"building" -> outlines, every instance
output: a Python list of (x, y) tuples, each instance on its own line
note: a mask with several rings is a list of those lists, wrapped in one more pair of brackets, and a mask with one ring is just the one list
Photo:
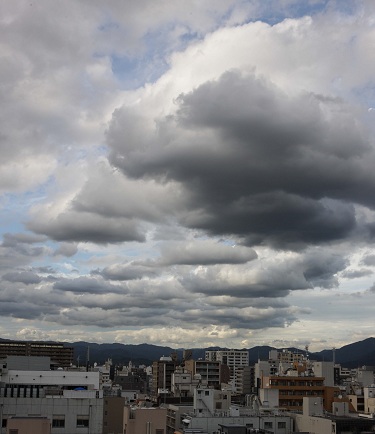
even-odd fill
[(124, 412), (126, 400), (124, 397), (104, 397), (103, 416), (103, 434), (123, 434), (124, 430)]
[(8, 356), (33, 356), (31, 357), (39, 356), (50, 357), (52, 363), (60, 367), (69, 367), (73, 362), (74, 349), (62, 343), (48, 342), (34, 342), (14, 341), (8, 340), (10, 341), (0, 341), (0, 359), (4, 359)]
[(194, 375), (200, 375), (202, 383), (214, 388), (219, 389), (221, 388), (221, 384), (224, 383), (228, 384), (230, 380), (230, 370), (227, 365), (223, 364), (219, 361), (207, 360), (187, 360), (185, 363), (185, 369), (190, 372)]
[(317, 397), (303, 397), (303, 414), (294, 414), (296, 432), (306, 432), (312, 434), (336, 434), (359, 433), (371, 432), (375, 431), (375, 419), (372, 417), (361, 417), (361, 415), (353, 414), (349, 413), (349, 406), (347, 402), (334, 402), (330, 413), (324, 411), (322, 398)]
[(7, 434), (43, 434), (51, 434), (51, 425), (50, 420), (45, 417), (12, 417), (8, 419), (7, 430)]
[(205, 360), (210, 361), (218, 361), (224, 365), (228, 366), (230, 370), (230, 383), (232, 387), (233, 392), (237, 393), (241, 393), (242, 385), (238, 376), (238, 369), (249, 365), (249, 354), (248, 350), (240, 350), (230, 349), (232, 350), (227, 350), (205, 351)]
[[(61, 369), (55, 370), (50, 370), (51, 361), (49, 357), (23, 357), (19, 359), (14, 356), (5, 359), (1, 363), (0, 388), (0, 403), (2, 427), (6, 427), (8, 423), (13, 424), (12, 418), (48, 418), (52, 428), (52, 433), (57, 432), (61, 434), (71, 434), (77, 432), (77, 428), (81, 434), (102, 434), (103, 428), (103, 394), (99, 387), (99, 372), (73, 372)], [(13, 369), (23, 364), (28, 366), (27, 370)]]
[(369, 414), (375, 414), (375, 386), (374, 384), (372, 385), (364, 388), (364, 411)]
[(131, 406), (125, 406), (124, 417), (124, 434), (166, 434), (166, 427), (167, 409), (163, 408)]
[(286, 410), (298, 411), (302, 411), (303, 405), (303, 398), (309, 396), (318, 397), (322, 399), (324, 403), (324, 408), (328, 411), (330, 410), (335, 397), (337, 397), (340, 393), (339, 388), (324, 386), (324, 377), (304, 376), (298, 376), (297, 371), (289, 371), (287, 375), (281, 375), (265, 377), (262, 378), (261, 389), (266, 392), (269, 390), (277, 389), (279, 393), (279, 401), (278, 406)]
[(152, 392), (155, 397), (163, 393), (170, 393), (171, 389), (171, 383), (172, 373), (174, 372), (177, 365), (177, 362), (170, 357), (161, 357), (159, 361), (154, 361), (152, 367)]
[(198, 374), (193, 375), (191, 372), (181, 367), (177, 367), (175, 371), (172, 375), (171, 384), (171, 392), (174, 397), (184, 398), (189, 397), (193, 397), (193, 395), (195, 388), (203, 384), (207, 385), (206, 381), (202, 380), (200, 375)]
[(193, 412), (193, 405), (169, 404), (163, 407), (167, 408), (167, 419), (166, 424), (167, 434), (173, 434), (177, 431), (183, 429), (183, 424), (184, 414)]
[(247, 434), (253, 432), (271, 432), (277, 434), (289, 434), (293, 433), (293, 420), (291, 416), (281, 412), (277, 409), (258, 407), (259, 408), (245, 407), (231, 404), (231, 391), (221, 391), (213, 389), (201, 388), (203, 389), (196, 389), (194, 396), (194, 408), (183, 415), (182, 422), (183, 428), (175, 431), (186, 433), (222, 433), (225, 427), (235, 427)]

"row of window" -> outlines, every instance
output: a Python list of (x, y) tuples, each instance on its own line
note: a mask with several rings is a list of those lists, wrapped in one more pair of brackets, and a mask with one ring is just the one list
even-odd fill
[[(287, 427), (287, 423), (284, 421), (278, 421), (277, 424), (277, 428), (280, 429), (284, 429)], [(265, 421), (264, 424), (264, 428), (267, 429), (272, 429), (273, 427), (273, 422), (271, 421)], [(246, 426), (248, 428), (254, 428), (254, 424), (252, 423), (247, 423)]]
[[(64, 428), (65, 426), (65, 416), (63, 415), (54, 415), (52, 421), (52, 428)], [(83, 415), (79, 415), (78, 417), (77, 415), (76, 426), (77, 428), (82, 427), (89, 427), (89, 416)], [(2, 420), (2, 427), (6, 429), (7, 423), (7, 419), (5, 418), (3, 419)]]

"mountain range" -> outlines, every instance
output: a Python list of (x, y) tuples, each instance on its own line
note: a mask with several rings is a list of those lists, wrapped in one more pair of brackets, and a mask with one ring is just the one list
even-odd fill
[[(152, 345), (146, 343), (138, 345), (116, 343), (108, 344), (110, 343), (102, 344), (83, 342), (68, 343), (67, 345), (74, 347), (74, 358), (82, 363), (86, 363), (88, 353), (90, 365), (95, 362), (102, 365), (109, 357), (114, 364), (128, 364), (131, 360), (134, 366), (141, 364), (150, 365), (153, 361), (158, 360), (163, 356), (169, 356), (173, 353), (177, 353), (178, 360), (182, 360), (183, 356), (183, 349), (174, 349), (167, 347)], [(336, 363), (340, 363), (343, 367), (352, 368), (363, 366), (375, 366), (375, 338), (371, 337), (362, 341), (351, 343), (340, 348), (307, 353), (310, 359), (321, 361), (332, 361), (334, 356)], [(248, 349), (249, 353), (250, 364), (256, 363), (258, 359), (263, 360), (268, 359), (269, 351), (273, 349), (282, 349), (268, 346), (258, 346)], [(196, 348), (192, 349), (192, 358), (197, 359), (201, 358), (204, 359), (206, 350), (213, 350), (224, 349), (219, 347), (211, 347), (209, 348)], [(306, 353), (306, 350), (291, 347), (286, 349), (295, 352), (301, 352)]]

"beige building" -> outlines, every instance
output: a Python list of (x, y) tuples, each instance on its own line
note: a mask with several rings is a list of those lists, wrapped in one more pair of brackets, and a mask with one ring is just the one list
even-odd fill
[(7, 428), (7, 434), (51, 434), (51, 424), (48, 418), (42, 417), (12, 417), (8, 419)]
[(166, 434), (166, 430), (167, 408), (142, 407), (134, 407), (126, 406), (124, 413), (124, 434)]
[(103, 434), (123, 434), (124, 430), (124, 413), (126, 398), (124, 397), (114, 397), (110, 396), (108, 397), (104, 397), (103, 416)]
[(364, 411), (369, 414), (375, 414), (375, 385), (371, 385), (373, 386), (365, 387), (364, 390)]

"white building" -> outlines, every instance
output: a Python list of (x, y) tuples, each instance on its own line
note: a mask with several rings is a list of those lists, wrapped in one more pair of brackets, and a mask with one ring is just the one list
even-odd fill
[[(72, 372), (60, 369), (51, 371), (45, 367), (50, 365), (49, 357), (25, 357), (19, 356), (25, 360), (18, 360), (13, 357), (5, 359), (0, 363), (1, 370), (0, 377), (0, 406), (1, 412), (0, 419), (6, 424), (7, 419), (13, 416), (25, 418), (36, 417), (45, 417), (49, 419), (52, 428), (51, 433), (62, 434), (71, 434), (77, 432), (78, 427), (81, 434), (101, 434), (103, 427), (103, 394), (99, 387), (99, 372)], [(30, 370), (11, 369), (26, 363)]]
[(218, 433), (221, 426), (244, 427), (248, 429), (261, 430), (268, 430), (276, 434), (291, 434), (293, 431), (293, 419), (288, 415), (281, 412), (277, 409), (265, 408), (256, 406), (256, 408), (244, 407), (236, 405), (231, 405), (231, 392), (204, 388), (200, 389), (196, 389), (194, 396), (194, 406), (191, 412), (187, 412), (182, 418), (183, 428), (185, 433), (190, 432)]
[(238, 350), (232, 349), (228, 350), (205, 351), (205, 360), (214, 361), (219, 361), (223, 364), (228, 366), (230, 370), (230, 383), (232, 387), (233, 392), (240, 393), (243, 388), (241, 382), (242, 376), (238, 376), (237, 373), (238, 368), (241, 368), (245, 366), (249, 366), (249, 352), (246, 350)]

